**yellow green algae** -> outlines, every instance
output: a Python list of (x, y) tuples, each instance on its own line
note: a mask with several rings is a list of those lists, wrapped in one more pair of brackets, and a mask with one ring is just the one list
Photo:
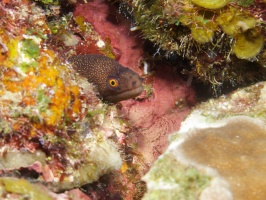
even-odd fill
[(193, 167), (188, 167), (182, 166), (171, 154), (166, 154), (163, 158), (159, 158), (150, 169), (149, 173), (142, 178), (145, 181), (147, 181), (148, 192), (143, 198), (143, 200), (159, 200), (163, 199), (167, 200), (176, 199), (185, 199), (189, 200), (198, 199), (199, 196), (203, 189), (207, 187), (210, 183), (210, 177), (202, 174), (196, 169)]
[[(133, 14), (135, 26), (131, 30), (141, 30), (144, 38), (149, 40), (158, 46), (158, 52), (163, 49), (161, 56), (170, 57), (174, 55), (180, 56), (180, 59), (185, 58), (189, 60), (191, 64), (191, 70), (184, 69), (184, 73), (190, 74), (201, 81), (211, 84), (215, 88), (220, 86), (224, 83), (233, 85), (242, 84), (247, 81), (247, 77), (253, 77), (250, 82), (265, 79), (265, 70), (260, 64), (262, 61), (261, 55), (265, 48), (264, 45), (265, 27), (264, 29), (265, 20), (260, 12), (264, 8), (259, 2), (253, 1), (238, 0), (234, 1), (222, 0), (224, 1), (178, 0), (129, 1), (125, 0), (121, 0), (123, 3), (128, 5), (128, 12)], [(250, 61), (261, 66), (260, 72), (255, 76), (245, 73), (245, 65), (243, 69), (238, 67), (240, 60)]]
[[(33, 200), (53, 200), (52, 196), (50, 194), (49, 196), (48, 190), (44, 192), (44, 188), (39, 185), (33, 184), (24, 179), (19, 179), (7, 177), (1, 177), (0, 180), (1, 193), (4, 194), (2, 193), (16, 194), (21, 195), (21, 199), (28, 198), (26, 199)], [(16, 198), (19, 199), (19, 197)]]
[(264, 45), (264, 38), (263, 36), (259, 34), (259, 36), (256, 31), (257, 30), (253, 30), (248, 32), (247, 33), (239, 34), (236, 36), (234, 44), (233, 49), (232, 49), (238, 58), (244, 59), (248, 59), (253, 57), (257, 55), (262, 49)]
[[(1, 170), (17, 171), (22, 167), (26, 168), (32, 166), (38, 165), (38, 178), (33, 180), (39, 182), (48, 182), (55, 191), (77, 187), (97, 180), (101, 175), (120, 168), (122, 161), (116, 145), (106, 137), (106, 132), (113, 133), (123, 127), (117, 116), (116, 109), (108, 110), (108, 106), (100, 101), (96, 95), (94, 87), (76, 73), (68, 63), (64, 62), (65, 58), (53, 48), (53, 44), (49, 43), (48, 37), (51, 33), (51, 29), (47, 26), (45, 11), (30, 1), (22, 1), (11, 2), (11, 5), (6, 5), (4, 1), (0, 2), (0, 12), (4, 14), (0, 22), (0, 39), (2, 51), (0, 55), (1, 69), (0, 87), (1, 137)], [(62, 45), (61, 49), (67, 48), (67, 44)]]
[(239, 33), (242, 33), (257, 26), (260, 21), (253, 16), (248, 12), (245, 12), (236, 8), (232, 7), (225, 9), (217, 16), (216, 20), (218, 24), (221, 28), (224, 33), (234, 36)]
[(193, 3), (201, 7), (209, 9), (219, 9), (227, 5), (230, 1), (228, 0), (192, 0)]
[(59, 0), (34, 0), (34, 1), (43, 3), (45, 5), (59, 5)]
[[(207, 177), (208, 183), (204, 185), (201, 189), (196, 191), (190, 190), (191, 199), (197, 199), (203, 200), (208, 199), (240, 199), (247, 200), (252, 199), (261, 200), (265, 199), (266, 194), (264, 189), (266, 184), (264, 177), (266, 173), (265, 163), (266, 127), (265, 113), (266, 109), (265, 103), (266, 97), (265, 92), (266, 82), (261, 82), (248, 87), (239, 89), (229, 95), (207, 101), (196, 106), (188, 117), (182, 123), (179, 131), (170, 136), (170, 145), (163, 155), (154, 164), (150, 170), (143, 178), (147, 183), (148, 191), (145, 197), (151, 199), (162, 194), (164, 199), (177, 199), (170, 193), (181, 188), (176, 181), (176, 175), (181, 180), (186, 180), (185, 172), (181, 169), (192, 169), (196, 170), (196, 177)], [(204, 179), (195, 179), (191, 178), (187, 180), (195, 180), (200, 185)], [(179, 199), (190, 199), (186, 196)], [(162, 183), (171, 183), (167, 185)]]

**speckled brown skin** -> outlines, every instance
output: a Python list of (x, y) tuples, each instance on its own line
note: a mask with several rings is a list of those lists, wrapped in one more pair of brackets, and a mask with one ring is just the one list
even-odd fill
[(100, 94), (103, 98), (105, 100), (113, 103), (117, 102), (138, 96), (143, 90), (142, 79), (138, 74), (133, 71), (129, 69), (124, 67), (114, 60), (102, 55), (97, 55), (88, 54), (84, 55), (78, 55), (70, 57), (69, 60), (73, 65), (74, 69), (81, 75), (87, 78), (89, 82), (94, 83), (98, 88)]

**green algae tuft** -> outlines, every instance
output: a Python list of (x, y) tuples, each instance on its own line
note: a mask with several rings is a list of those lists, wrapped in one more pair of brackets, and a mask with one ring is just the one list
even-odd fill
[(142, 179), (147, 183), (148, 191), (143, 198), (143, 200), (158, 200), (163, 199), (167, 200), (180, 199), (197, 199), (202, 191), (210, 184), (210, 177), (202, 174), (196, 169), (192, 167), (188, 167), (184, 166), (177, 161), (171, 154), (167, 154), (161, 158), (157, 160), (151, 168), (149, 172)]

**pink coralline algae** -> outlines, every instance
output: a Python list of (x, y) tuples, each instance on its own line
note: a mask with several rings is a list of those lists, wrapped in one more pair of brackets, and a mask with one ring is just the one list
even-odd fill
[[(123, 119), (128, 120), (131, 132), (128, 139), (132, 145), (135, 144), (138, 148), (137, 150), (143, 153), (144, 163), (152, 163), (164, 150), (167, 146), (168, 142), (168, 134), (179, 129), (181, 121), (186, 117), (190, 110), (190, 106), (195, 104), (195, 97), (194, 92), (177, 74), (171, 67), (160, 63), (154, 76), (146, 78), (146, 82), (151, 82), (147, 79), (152, 79), (151, 83), (147, 83), (147, 87), (149, 87), (153, 94), (148, 98), (141, 96), (138, 101), (130, 100), (121, 102), (120, 113)], [(113, 11), (115, 7), (107, 5), (105, 1), (97, 0), (99, 1), (90, 2), (86, 4), (77, 5), (74, 13), (74, 17), (83, 16), (85, 20), (92, 24), (96, 32), (100, 35), (102, 39), (109, 42), (114, 56), (120, 64), (130, 68), (140, 74), (142, 73), (140, 67), (144, 52), (142, 44), (137, 32), (129, 32), (130, 22), (122, 18), (122, 15), (115, 15)], [(82, 49), (82, 54), (86, 51)]]
[(85, 21), (91, 23), (95, 30), (101, 37), (103, 41), (105, 46), (110, 45), (111, 47), (112, 56), (121, 64), (126, 67), (130, 68), (139, 73), (138, 65), (143, 54), (143, 51), (141, 41), (135, 32), (130, 32), (130, 22), (125, 19), (121, 14), (115, 13), (116, 7), (108, 5), (106, 1), (98, 0), (90, 3), (77, 5), (74, 14), (75, 17), (80, 16), (84, 17)]
[(130, 126), (133, 127), (132, 141), (137, 143), (139, 151), (143, 152), (144, 160), (148, 163), (152, 163), (165, 149), (168, 145), (168, 135), (174, 131), (179, 130), (180, 124), (190, 111), (190, 106), (195, 103), (194, 91), (182, 80), (176, 75), (175, 76), (173, 70), (169, 66), (165, 66), (157, 71), (153, 78), (152, 84), (153, 92), (152, 96), (139, 102), (133, 101), (126, 101), (122, 102), (122, 106), (121, 113), (124, 118), (128, 119)]

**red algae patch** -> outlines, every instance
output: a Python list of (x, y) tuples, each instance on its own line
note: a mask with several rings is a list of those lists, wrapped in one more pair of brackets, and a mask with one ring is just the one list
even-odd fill
[[(119, 63), (126, 67), (130, 68), (139, 73), (138, 65), (141, 58), (143, 54), (142, 43), (136, 32), (130, 32), (130, 21), (126, 20), (124, 16), (115, 12), (116, 8), (108, 4), (104, 1), (100, 0), (96, 0), (96, 1), (78, 5), (75, 10), (74, 15), (76, 17), (80, 16), (84, 17), (84, 20), (92, 24), (95, 30), (101, 37), (104, 46), (102, 48), (102, 53), (105, 53), (106, 48), (110, 48), (109, 57), (112, 57), (119, 61)], [(88, 47), (88, 51), (90, 50)]]
[[(178, 130), (181, 122), (187, 115), (190, 111), (190, 106), (195, 103), (195, 95), (193, 90), (178, 76), (176, 72), (172, 70), (170, 66), (164, 65), (160, 65), (154, 76), (152, 76), (152, 83), (147, 85), (153, 94), (150, 98), (144, 99), (122, 101), (119, 106), (121, 117), (129, 122), (130, 130), (127, 139), (131, 146), (137, 147), (136, 150), (142, 152), (144, 158), (144, 162), (150, 164), (164, 151), (168, 144), (168, 135), (174, 131)], [(113, 12), (116, 8), (101, 0), (97, 0), (86, 4), (77, 5), (73, 15), (77, 18), (81, 16), (94, 27), (96, 33), (99, 34), (104, 45), (102, 51), (108, 46), (111, 50), (111, 54), (106, 54), (110, 57), (114, 57), (120, 64), (133, 70), (139, 74), (141, 74), (139, 67), (144, 51), (143, 52), (142, 42), (138, 36), (139, 32), (135, 31), (130, 31), (130, 21), (125, 19), (123, 15)], [(77, 53), (85, 53), (85, 50), (78, 47)], [(90, 51), (90, 47), (86, 50)]]
[(132, 137), (134, 138), (132, 142), (136, 142), (139, 151), (143, 152), (144, 159), (146, 163), (152, 163), (165, 150), (168, 145), (168, 135), (173, 132), (178, 130), (183, 119), (187, 116), (190, 111), (190, 106), (194, 103), (195, 99), (194, 92), (191, 88), (187, 86), (185, 82), (181, 80), (169, 66), (161, 66), (154, 76), (152, 84), (153, 94), (152, 96), (139, 102), (133, 101), (125, 101), (121, 103), (123, 106), (121, 110), (121, 113), (124, 118), (128, 119), (130, 126), (134, 127)]

